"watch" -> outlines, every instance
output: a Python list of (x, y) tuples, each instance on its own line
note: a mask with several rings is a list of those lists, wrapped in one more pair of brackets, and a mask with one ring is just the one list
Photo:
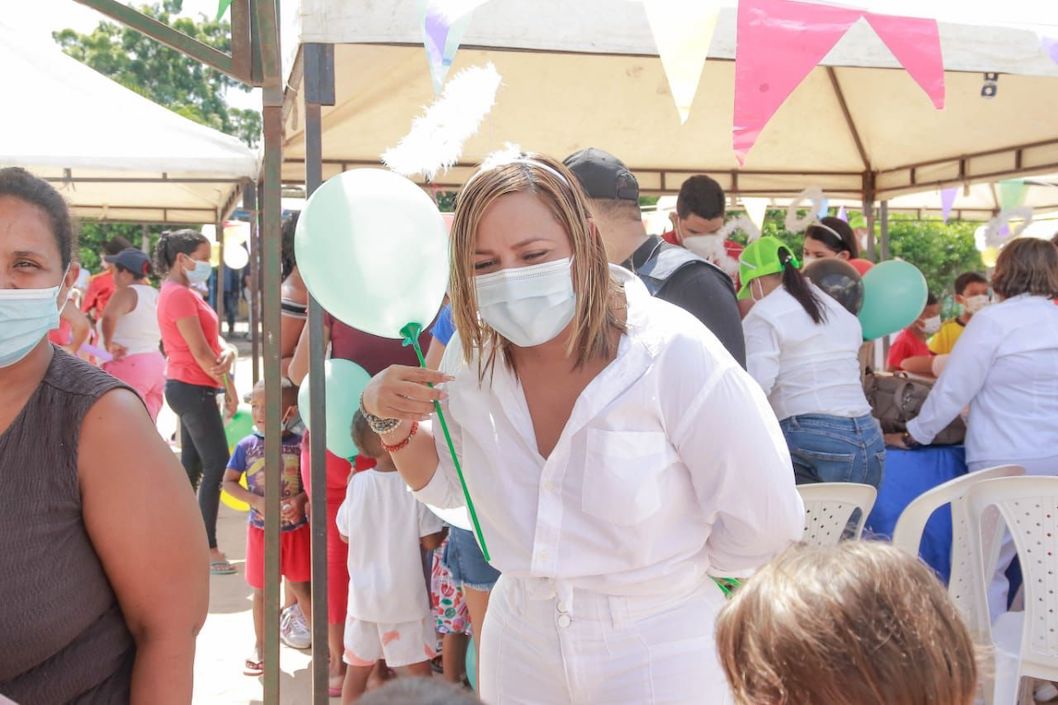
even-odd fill
[(913, 449), (921, 447), (923, 444), (919, 443), (910, 433), (905, 431), (902, 436), (902, 440), (905, 446), (909, 449)]

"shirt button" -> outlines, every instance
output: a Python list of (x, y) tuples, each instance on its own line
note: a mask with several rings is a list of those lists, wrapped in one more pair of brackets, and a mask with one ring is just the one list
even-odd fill
[(567, 628), (571, 625), (572, 621), (571, 617), (567, 614), (563, 614), (559, 616), (557, 622), (560, 628)]
[(558, 612), (563, 614), (568, 613), (569, 609), (567, 604), (563, 601), (559, 601), (556, 607)]

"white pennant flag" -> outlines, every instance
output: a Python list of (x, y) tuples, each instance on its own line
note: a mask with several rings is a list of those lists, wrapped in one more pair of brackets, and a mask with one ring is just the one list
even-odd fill
[(768, 206), (768, 198), (747, 197), (743, 197), (741, 201), (746, 213), (750, 219), (757, 227), (759, 231), (763, 232), (765, 219)]
[(681, 122), (686, 123), (693, 103), (715, 29), (719, 8), (718, 0), (642, 0), (647, 17)]

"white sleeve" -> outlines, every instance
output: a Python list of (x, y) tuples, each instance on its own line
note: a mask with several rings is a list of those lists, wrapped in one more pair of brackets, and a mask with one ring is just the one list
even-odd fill
[(428, 508), (420, 502), (417, 502), (419, 533), (420, 537), (426, 537), (440, 532), (443, 528), (443, 524), (439, 517)]
[(780, 368), (780, 344), (777, 329), (761, 316), (749, 315), (743, 322), (743, 327), (746, 346), (747, 370), (763, 390), (766, 396), (770, 395)]
[(940, 377), (933, 387), (916, 418), (907, 424), (908, 433), (919, 443), (928, 444), (957, 417), (979, 392), (984, 384), (1001, 340), (1002, 335), (996, 323), (988, 318), (976, 316), (969, 323), (957, 342)]
[(346, 498), (340, 506), (337, 514), (336, 523), (339, 533), (347, 537), (351, 536), (350, 523), (349, 495), (347, 490)]
[[(444, 509), (466, 506), (465, 501), (451, 452), (448, 446), (443, 429), (439, 420), (430, 424), (433, 433), (438, 459), (438, 465), (433, 476), (426, 485), (413, 494), (420, 502)], [(453, 420), (446, 404), (442, 404), (449, 431), (457, 457), (461, 455), (460, 451), (461, 429)]]
[(706, 545), (710, 574), (719, 577), (746, 577), (802, 536), (805, 509), (795, 485), (791, 458), (776, 417), (762, 391), (749, 375), (739, 368), (732, 366), (715, 373), (674, 418), (678, 423), (671, 439), (682, 461), (690, 471), (692, 483), (704, 520), (713, 526)]

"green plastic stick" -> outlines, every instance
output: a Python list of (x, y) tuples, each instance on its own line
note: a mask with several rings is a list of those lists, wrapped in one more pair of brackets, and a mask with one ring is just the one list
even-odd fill
[[(476, 510), (468, 489), (461, 467), (441, 406), (438, 401), (434, 401), (434, 407), (436, 412), (459, 479), (471, 520), (484, 557), (486, 561), (490, 561), (490, 554), (481, 529)], [(421, 367), (426, 368), (425, 360), (418, 339), (423, 328), (417, 323), (409, 323), (400, 331), (404, 338), (404, 345), (413, 347)]]

